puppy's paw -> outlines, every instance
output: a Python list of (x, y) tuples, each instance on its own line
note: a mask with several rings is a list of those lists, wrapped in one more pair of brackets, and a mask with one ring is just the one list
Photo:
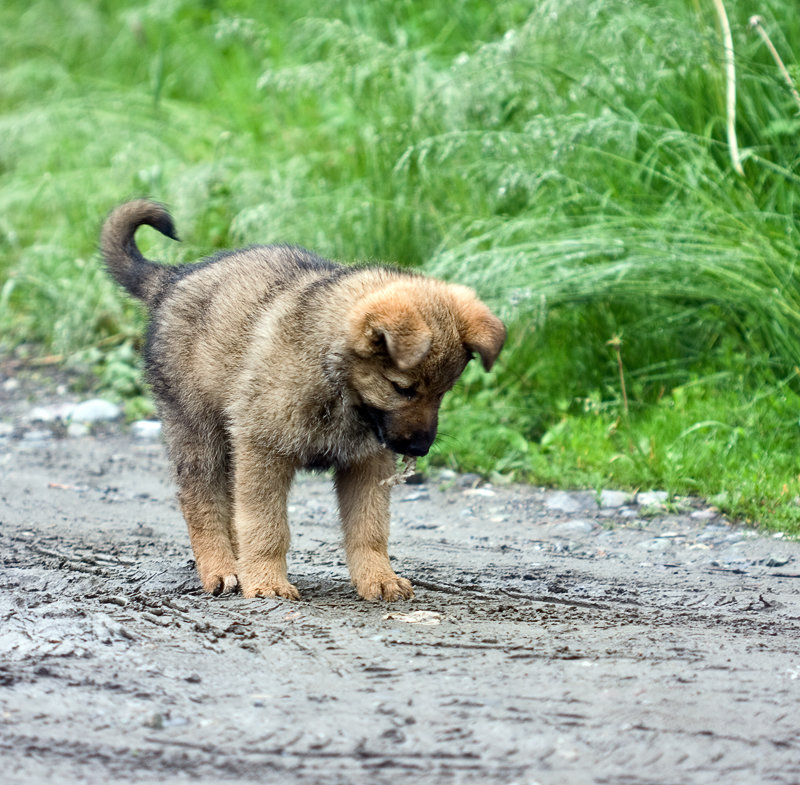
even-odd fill
[(279, 597), (292, 600), (300, 600), (300, 595), (296, 587), (292, 584), (285, 580), (278, 580), (262, 579), (264, 580), (243, 583), (242, 588), (242, 593), (245, 598), (260, 598)]
[(213, 575), (207, 576), (202, 581), (204, 590), (215, 596), (235, 592), (239, 585), (238, 576), (232, 573), (227, 575)]
[(224, 560), (216, 560), (212, 563), (208, 563), (204, 564), (198, 560), (198, 570), (203, 589), (207, 592), (215, 596), (235, 591), (239, 585), (239, 580), (233, 563), (225, 563)]
[(400, 577), (393, 573), (381, 575), (373, 575), (366, 579), (352, 581), (359, 595), (365, 600), (374, 601), (382, 599), (389, 602), (405, 599), (412, 599), (414, 595), (413, 589), (409, 580)]

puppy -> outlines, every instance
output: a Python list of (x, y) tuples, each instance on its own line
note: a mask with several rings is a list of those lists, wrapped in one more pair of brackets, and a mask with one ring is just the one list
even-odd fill
[(148, 225), (177, 241), (172, 218), (160, 204), (138, 199), (113, 210), (102, 229), (101, 250), (112, 277), (149, 308), (150, 319), (144, 354), (147, 376), (156, 400), (202, 585), (214, 595), (240, 587), (244, 597), (300, 598), (297, 589), (288, 581), (286, 559), (290, 541), (286, 499), (295, 472), (303, 468), (333, 468), (348, 567), (359, 596), (390, 601), (414, 597), (411, 583), (393, 572), (388, 554), (390, 479), (395, 472), (395, 455), (424, 456), (436, 437), (438, 411), (443, 395), (454, 385), (472, 356), (477, 355), (487, 371), (495, 361), (506, 337), (505, 327), (469, 289), (385, 266), (340, 266), (292, 245), (258, 246), (219, 254), (195, 264), (167, 266), (144, 259), (134, 240), (138, 226)]

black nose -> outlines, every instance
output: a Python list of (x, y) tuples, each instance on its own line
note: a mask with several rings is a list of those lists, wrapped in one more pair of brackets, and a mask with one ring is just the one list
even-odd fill
[(415, 433), (408, 439), (404, 450), (402, 450), (402, 454), (408, 455), (414, 457), (420, 457), (427, 454), (435, 439), (436, 431), (421, 431)]

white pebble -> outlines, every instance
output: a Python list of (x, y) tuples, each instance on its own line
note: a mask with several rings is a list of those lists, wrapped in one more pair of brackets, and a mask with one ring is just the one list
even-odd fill
[(131, 434), (133, 438), (145, 440), (154, 440), (160, 437), (161, 429), (161, 422), (157, 420), (139, 420), (131, 424)]
[(37, 442), (50, 440), (53, 436), (51, 430), (37, 429), (25, 432), (22, 437), (22, 440), (26, 442)]
[(467, 496), (473, 496), (490, 497), (496, 495), (494, 491), (486, 486), (481, 488), (470, 488), (462, 491), (462, 495)]
[(705, 509), (701, 510), (698, 510), (691, 513), (690, 518), (697, 520), (711, 520), (717, 517), (718, 513), (714, 510), (710, 509)]
[(547, 494), (544, 504), (547, 509), (570, 513), (577, 512), (585, 510), (596, 509), (596, 502), (595, 495), (591, 492), (573, 492), (558, 491)]
[(62, 403), (48, 406), (38, 406), (31, 409), (27, 416), (27, 421), (32, 422), (53, 423), (59, 421), (66, 421), (71, 415), (74, 408), (74, 404), (68, 403)]
[(668, 493), (665, 491), (649, 491), (647, 492), (642, 492), (637, 494), (636, 499), (637, 503), (641, 506), (656, 506), (664, 504), (668, 499)]
[(627, 492), (615, 490), (602, 490), (600, 494), (600, 508), (619, 508), (631, 501), (632, 495)]
[(86, 423), (116, 420), (121, 416), (122, 412), (119, 406), (103, 399), (91, 399), (80, 403), (75, 406), (70, 413), (70, 417), (73, 422), (81, 422)]
[(71, 422), (67, 428), (67, 435), (71, 437), (78, 438), (83, 437), (89, 434), (89, 427), (83, 423), (75, 422)]

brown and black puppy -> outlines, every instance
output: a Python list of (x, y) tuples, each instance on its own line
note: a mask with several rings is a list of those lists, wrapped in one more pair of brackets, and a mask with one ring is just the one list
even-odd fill
[(425, 456), (436, 436), (438, 411), (443, 395), (453, 386), (474, 353), (489, 370), (503, 346), (506, 328), (469, 289), (382, 266), (340, 266), (293, 246), (259, 246), (220, 254), (193, 265), (166, 266), (143, 259), (133, 234), (143, 223), (176, 240), (172, 219), (162, 206), (142, 199), (122, 205), (110, 214), (102, 230), (101, 249), (110, 273), (130, 293), (144, 301), (151, 315), (145, 350), (146, 369), (159, 411), (203, 588), (215, 594), (240, 586), (244, 596), (300, 596), (287, 577), (286, 559), (289, 543), (287, 496), (295, 472), (305, 467), (333, 467), (344, 534), (344, 546), (353, 584), (362, 598), (393, 600), (413, 597), (411, 583), (393, 572), (388, 555), (390, 485), (384, 481), (395, 473), (395, 455)]

